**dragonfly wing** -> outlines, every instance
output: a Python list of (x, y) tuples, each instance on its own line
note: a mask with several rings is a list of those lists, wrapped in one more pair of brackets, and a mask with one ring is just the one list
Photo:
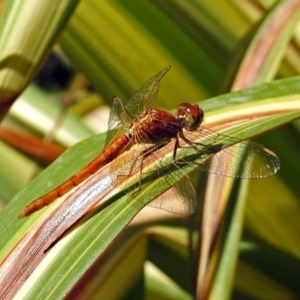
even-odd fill
[(108, 132), (107, 134), (105, 146), (106, 146), (114, 139), (118, 136), (125, 132), (126, 129), (131, 120), (125, 111), (123, 105), (119, 97), (114, 97), (110, 113), (108, 124)]
[[(161, 159), (165, 155), (161, 152), (165, 149), (168, 152), (172, 151), (174, 147), (174, 143), (169, 143), (165, 145), (163, 143), (162, 146), (150, 144), (140, 144), (129, 151), (124, 152), (122, 156), (112, 162), (111, 168), (111, 172), (113, 179), (125, 192), (130, 183), (130, 177), (136, 174), (138, 177), (134, 187), (135, 192), (130, 191), (129, 194), (133, 197), (144, 190), (153, 191), (152, 180), (158, 180), (154, 187), (160, 188), (161, 184), (169, 186), (170, 188), (149, 204), (150, 206), (163, 209), (170, 212), (180, 214), (190, 214), (196, 209), (196, 201), (194, 188), (191, 182), (187, 176), (182, 175), (181, 170), (175, 163), (171, 165), (172, 169), (176, 168), (176, 172), (172, 172), (168, 167), (168, 164), (163, 163)], [(156, 170), (147, 170), (144, 168), (158, 162), (158, 165)]]
[(248, 141), (244, 141), (219, 151), (201, 165), (202, 170), (212, 173), (231, 177), (242, 178), (261, 178), (270, 176), (276, 174), (280, 167), (280, 161), (276, 154), (271, 150), (259, 144)]
[[(271, 150), (262, 145), (248, 141), (243, 141), (239, 139), (218, 133), (202, 126), (195, 132), (184, 132), (185, 137), (192, 142), (201, 155), (205, 154), (214, 154), (207, 160), (201, 164), (201, 169), (208, 172), (225, 176), (239, 178), (261, 178), (273, 175), (280, 169), (280, 161), (276, 154)], [(232, 145), (233, 146), (225, 147), (228, 145)]]
[(170, 65), (168, 67), (161, 71), (145, 83), (139, 90), (135, 92), (133, 96), (131, 97), (126, 106), (126, 110), (131, 117), (134, 118), (138, 117), (140, 114), (146, 110), (151, 107), (158, 94), (161, 83), (162, 80), (170, 69)]
[[(188, 176), (183, 175), (183, 171), (177, 164), (171, 163), (165, 163), (162, 159), (165, 154), (174, 152), (174, 142), (163, 143), (157, 147), (153, 146), (144, 154), (143, 161), (144, 165), (150, 165), (153, 163), (158, 163), (156, 170), (149, 171), (151, 173), (143, 172), (144, 173), (150, 175), (150, 179), (153, 174), (153, 179), (157, 181), (153, 187), (151, 187), (151, 192), (155, 187), (159, 188), (162, 186), (168, 186), (169, 188), (163, 193), (151, 202), (150, 202), (149, 206), (159, 208), (173, 213), (187, 215), (185, 214), (190, 214), (195, 211), (196, 205), (196, 194), (193, 185)], [(159, 192), (155, 194), (159, 194)]]
[[(128, 151), (125, 151), (119, 159), (116, 159), (112, 162), (111, 167), (111, 171), (112, 177), (114, 182), (116, 182), (120, 185), (123, 185), (124, 190), (125, 189), (127, 188), (126, 180), (130, 177), (137, 173), (141, 172), (142, 165), (143, 161), (143, 153), (147, 147), (146, 145), (139, 145), (139, 146), (135, 148)], [(125, 180), (125, 186), (123, 183)]]
[(184, 215), (193, 213), (196, 208), (196, 194), (192, 183), (187, 177), (181, 178), (181, 180), (150, 203), (149, 206), (162, 209), (168, 211), (172, 213), (180, 214)]

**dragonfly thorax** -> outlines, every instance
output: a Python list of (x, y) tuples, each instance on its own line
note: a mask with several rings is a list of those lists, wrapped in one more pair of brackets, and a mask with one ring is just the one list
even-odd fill
[(204, 114), (202, 109), (197, 105), (193, 105), (189, 103), (181, 103), (178, 107), (177, 112), (177, 116), (181, 121), (182, 126), (185, 130), (190, 131), (194, 131), (198, 129), (202, 122)]
[(176, 137), (178, 133), (182, 128), (180, 120), (170, 113), (158, 109), (150, 108), (143, 113), (140, 117), (132, 121), (129, 131), (131, 138), (134, 143), (154, 143), (166, 141)]

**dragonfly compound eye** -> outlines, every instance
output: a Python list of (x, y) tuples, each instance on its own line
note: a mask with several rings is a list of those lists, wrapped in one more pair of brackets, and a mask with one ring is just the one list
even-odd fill
[(188, 131), (196, 131), (202, 122), (203, 118), (203, 111), (198, 105), (194, 105), (187, 103), (183, 103), (179, 105), (178, 110), (178, 117), (182, 118), (184, 121), (184, 128)]

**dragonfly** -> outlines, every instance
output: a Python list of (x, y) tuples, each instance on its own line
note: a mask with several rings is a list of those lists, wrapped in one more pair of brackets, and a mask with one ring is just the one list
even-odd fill
[[(114, 97), (108, 124), (108, 132), (104, 149), (99, 155), (84, 168), (60, 185), (27, 205), (17, 217), (24, 218), (52, 203), (55, 199), (64, 195), (111, 161), (111, 172), (115, 182), (124, 175), (128, 176), (138, 172), (142, 177), (145, 161), (160, 161), (166, 149), (172, 152), (172, 161), (178, 171), (186, 162), (177, 160), (177, 153), (179, 149), (187, 148), (191, 149), (200, 157), (204, 155), (210, 157), (199, 165), (201, 169), (210, 173), (239, 178), (260, 178), (270, 176), (276, 173), (280, 167), (279, 158), (272, 150), (262, 145), (247, 140), (243, 141), (236, 138), (220, 134), (202, 126), (204, 112), (198, 105), (189, 103), (181, 103), (178, 107), (176, 115), (160, 109), (153, 108), (153, 103), (157, 96), (163, 79), (170, 69), (170, 65), (150, 79), (133, 95), (124, 107), (119, 97)], [(164, 209), (173, 213), (186, 214), (192, 213), (196, 207), (195, 193), (191, 182), (188, 176), (182, 175), (180, 180), (174, 184), (170, 182), (170, 188), (164, 193), (159, 196), (148, 205)], [(122, 160), (115, 159), (129, 150), (133, 155), (128, 155)], [(204, 137), (206, 143), (194, 142)], [(234, 163), (236, 159), (241, 159), (243, 163)], [(171, 178), (171, 173), (165, 179)], [(161, 172), (157, 170), (157, 177)], [(141, 183), (139, 190), (143, 188)]]

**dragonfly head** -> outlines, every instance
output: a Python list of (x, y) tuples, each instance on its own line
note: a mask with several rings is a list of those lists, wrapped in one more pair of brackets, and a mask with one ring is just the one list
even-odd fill
[(195, 105), (188, 103), (182, 103), (178, 106), (177, 113), (177, 117), (183, 122), (183, 126), (185, 130), (190, 131), (196, 131), (202, 122), (204, 114), (203, 110), (197, 105)]

